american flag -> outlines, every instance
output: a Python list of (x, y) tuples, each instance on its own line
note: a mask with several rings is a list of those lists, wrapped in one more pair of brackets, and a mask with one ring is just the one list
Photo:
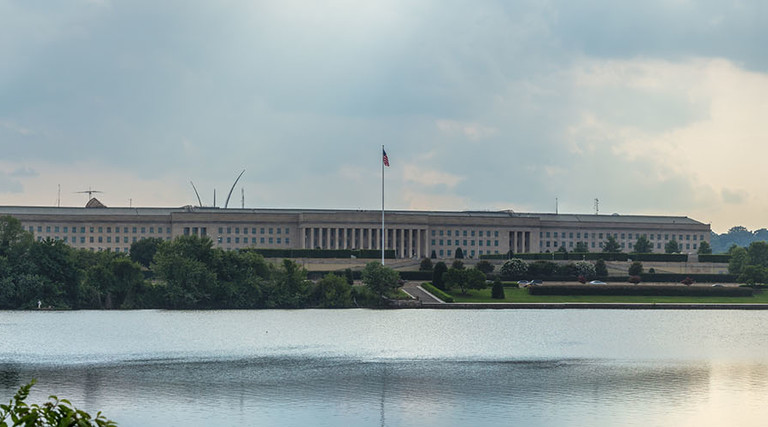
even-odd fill
[(385, 150), (383, 150), (383, 164), (388, 167), (390, 166), (387, 154)]

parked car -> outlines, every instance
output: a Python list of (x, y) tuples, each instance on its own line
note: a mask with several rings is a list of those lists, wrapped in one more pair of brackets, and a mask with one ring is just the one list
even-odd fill
[(713, 284), (712, 287), (722, 287), (725, 285), (717, 283), (715, 284)]
[(532, 286), (536, 286), (544, 284), (542, 280), (532, 280), (531, 283)]
[(531, 281), (523, 280), (521, 280), (517, 282), (519, 286), (524, 287), (526, 287), (530, 285), (531, 283)]
[(608, 283), (598, 280), (592, 280), (594, 281), (590, 281), (589, 284), (594, 285), (605, 285)]

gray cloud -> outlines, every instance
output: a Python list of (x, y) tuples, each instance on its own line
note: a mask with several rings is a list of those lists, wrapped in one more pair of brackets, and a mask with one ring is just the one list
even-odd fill
[[(5, 160), (39, 169), (34, 162), (100, 164), (133, 174), (139, 179), (194, 180), (205, 194), (215, 187), (224, 192), (239, 171), (246, 168), (243, 185), (252, 188), (254, 202), (273, 206), (376, 207), (380, 145), (386, 144), (392, 163), (392, 203), (405, 203), (395, 194), (406, 185), (425, 192), (460, 197), (475, 208), (498, 202), (548, 208), (556, 196), (575, 209), (589, 211), (594, 196), (621, 212), (644, 211), (655, 203), (659, 210), (679, 211), (696, 204), (705, 190), (681, 174), (649, 175), (656, 165), (647, 159), (625, 159), (610, 149), (620, 138), (602, 141), (598, 150), (574, 154), (567, 132), (587, 111), (617, 126), (642, 129), (649, 134), (670, 131), (708, 116), (707, 106), (689, 102), (684, 94), (617, 87), (578, 88), (567, 71), (592, 58), (684, 58), (716, 55), (761, 71), (768, 66), (764, 47), (768, 32), (757, 20), (766, 13), (761, 3), (746, 2), (725, 9), (719, 2), (651, 2), (627, 4), (601, 1), (577, 2), (405, 2), (325, 3), (232, 1), (223, 4), (180, 0), (58, 4), (39, 7), (29, 3), (0, 2), (0, 13), (11, 23), (0, 30), (0, 96), (0, 128)], [(398, 177), (397, 165), (417, 161), (420, 167), (464, 177), (453, 187), (419, 187)], [(474, 123), (495, 131), (478, 138), (442, 132), (435, 123), (440, 120)], [(351, 166), (367, 172), (352, 180), (338, 172)], [(16, 188), (6, 175), (5, 188)]]

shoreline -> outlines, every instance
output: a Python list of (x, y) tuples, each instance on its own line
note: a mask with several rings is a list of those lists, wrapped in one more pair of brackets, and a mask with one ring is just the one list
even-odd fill
[(768, 310), (768, 304), (718, 303), (709, 304), (705, 303), (583, 303), (574, 302), (570, 303), (429, 303), (416, 306), (393, 307), (397, 309), (510, 309), (586, 309), (641, 310)]

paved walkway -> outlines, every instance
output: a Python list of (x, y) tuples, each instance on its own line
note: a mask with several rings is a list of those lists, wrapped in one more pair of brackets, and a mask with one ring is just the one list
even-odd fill
[(440, 304), (444, 304), (444, 302), (435, 297), (420, 287), (420, 282), (406, 282), (403, 286), (403, 290), (409, 294), (413, 297), (419, 300), (424, 305)]

